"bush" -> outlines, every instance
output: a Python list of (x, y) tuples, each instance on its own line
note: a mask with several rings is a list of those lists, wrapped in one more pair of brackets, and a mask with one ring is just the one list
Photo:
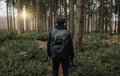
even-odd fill
[(46, 58), (47, 59), (46, 53), (44, 52), (46, 52), (45, 49), (40, 49), (39, 50), (38, 45), (35, 41), (25, 40), (27, 39), (23, 40), (25, 39), (19, 39), (17, 40), (11, 40), (3, 41), (5, 42), (1, 45), (0, 46), (0, 76), (46, 76), (47, 69), (48, 67), (47, 62)]
[[(34, 41), (38, 38), (38, 33), (34, 32), (29, 32), (22, 34), (18, 34), (17, 31), (0, 31), (0, 76), (46, 76), (47, 71), (48, 69), (47, 57), (46, 53), (46, 49), (40, 49), (38, 43)], [(45, 37), (43, 37), (42, 36), (45, 36), (42, 34), (41, 37), (42, 38), (40, 39), (45, 40)]]
[(7, 32), (3, 31), (0, 30), (0, 44), (2, 44), (4, 40), (5, 40), (9, 37), (7, 37)]
[(14, 39), (19, 39), (20, 37), (20, 36), (17, 31), (13, 31), (15, 30), (11, 31), (13, 30), (7, 32), (7, 38), (11, 40)]
[(108, 41), (104, 39), (104, 36), (103, 38), (101, 34), (92, 34), (90, 35), (85, 35), (83, 38), (83, 48), (86, 50), (92, 50), (90, 49), (95, 50), (99, 50), (97, 49), (105, 47), (106, 49), (110, 44), (111, 46), (111, 42)]
[(30, 31), (28, 32), (26, 32), (22, 34), (18, 34), (18, 32), (16, 31), (11, 31), (13, 30), (9, 31), (0, 31), (0, 43), (2, 43), (2, 41), (8, 40), (21, 39), (25, 39), (29, 40), (27, 39), (32, 40), (37, 40), (35, 39), (43, 41), (47, 41), (48, 37), (48, 33), (44, 32), (43, 34), (43, 32), (39, 33)]
[(35, 40), (35, 39), (43, 41), (47, 41), (48, 37), (48, 34), (44, 32), (43, 34), (43, 32), (39, 33), (33, 32), (27, 32), (21, 35), (23, 39), (30, 39)]
[(120, 45), (118, 44), (114, 44), (108, 41), (108, 38), (105, 39), (101, 37), (102, 36), (98, 34), (98, 35), (95, 34), (93, 35), (94, 34), (90, 35), (88, 37), (88, 35), (84, 37), (83, 41), (84, 43), (84, 47), (85, 51), (83, 52), (78, 52), (80, 51), (75, 52), (75, 61), (79, 64), (77, 68), (73, 68), (73, 76), (119, 76), (120, 74), (120, 59), (119, 61), (120, 57), (120, 52), (119, 48), (120, 50)]
[(31, 32), (33, 31), (30, 32), (26, 32), (20, 36), (22, 36), (22, 38), (26, 39), (30, 39), (34, 40), (38, 38), (38, 34), (35, 32)]
[(39, 33), (38, 36), (37, 40), (47, 41), (48, 37), (48, 33)]
[(0, 31), (0, 44), (7, 40), (12, 40), (21, 38), (20, 37), (20, 36), (17, 31)]

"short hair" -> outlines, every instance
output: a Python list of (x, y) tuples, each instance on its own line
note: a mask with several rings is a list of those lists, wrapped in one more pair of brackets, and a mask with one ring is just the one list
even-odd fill
[(62, 15), (61, 15), (57, 17), (56, 20), (57, 24), (64, 24), (66, 20), (65, 21), (65, 17)]

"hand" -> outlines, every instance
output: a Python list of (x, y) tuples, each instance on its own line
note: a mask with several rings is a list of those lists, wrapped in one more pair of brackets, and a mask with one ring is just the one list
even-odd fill
[(48, 57), (48, 59), (51, 65), (52, 65), (52, 57)]
[(48, 57), (48, 59), (50, 62), (52, 58), (50, 57)]
[(69, 64), (70, 64), (71, 67), (77, 67), (78, 66), (72, 59)]

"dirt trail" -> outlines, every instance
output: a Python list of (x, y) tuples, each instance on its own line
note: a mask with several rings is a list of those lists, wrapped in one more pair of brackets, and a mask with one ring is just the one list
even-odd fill
[(47, 42), (45, 41), (41, 41), (37, 40), (38, 43), (40, 48), (46, 48)]
[[(45, 41), (38, 41), (37, 39), (38, 45), (39, 43), (40, 48), (46, 48), (47, 42)], [(59, 75), (57, 76), (63, 76), (62, 67), (61, 63), (59, 66), (60, 67), (59, 70)], [(50, 66), (50, 70), (48, 71), (49, 75), (46, 76), (52, 76), (52, 66)], [(69, 71), (69, 76), (72, 76), (72, 74), (70, 70)]]

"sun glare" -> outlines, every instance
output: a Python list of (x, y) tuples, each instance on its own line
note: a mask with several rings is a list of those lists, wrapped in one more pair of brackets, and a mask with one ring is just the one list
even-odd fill
[(25, 9), (25, 6), (23, 9), (23, 18), (26, 19), (27, 15), (27, 13)]

